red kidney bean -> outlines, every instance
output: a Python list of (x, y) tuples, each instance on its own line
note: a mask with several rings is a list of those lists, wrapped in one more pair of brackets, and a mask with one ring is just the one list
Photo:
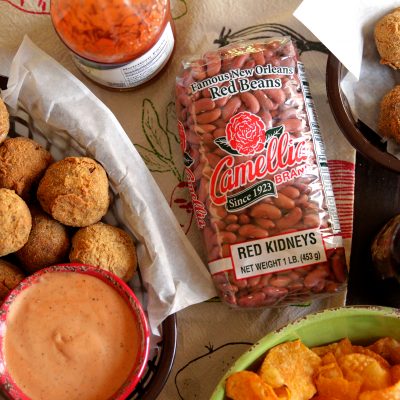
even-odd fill
[(237, 223), (239, 218), (238, 217), (238, 216), (234, 214), (230, 214), (228, 215), (223, 219), (228, 223)]
[(202, 124), (198, 125), (194, 125), (192, 129), (197, 133), (201, 134), (211, 132), (213, 132), (216, 128), (214, 125), (210, 124)]
[(235, 286), (224, 281), (225, 282), (222, 282), (217, 285), (218, 289), (219, 289), (223, 292), (227, 292), (234, 293), (238, 292), (239, 288)]
[(272, 220), (265, 218), (255, 218), (254, 220), (255, 224), (266, 230), (271, 230), (269, 229), (275, 228), (275, 224)]
[(220, 72), (221, 68), (221, 59), (218, 53), (214, 52), (215, 53), (207, 53), (205, 54), (206, 64), (207, 76), (210, 77), (217, 75)]
[(242, 67), (247, 60), (249, 56), (248, 54), (244, 54), (234, 57), (231, 64), (231, 69), (237, 69), (242, 68)]
[(281, 89), (268, 89), (264, 91), (266, 92), (265, 93), (275, 104), (279, 105), (284, 103), (286, 99), (286, 96), (283, 90)]
[(291, 281), (291, 278), (287, 276), (276, 276), (272, 278), (271, 278), (269, 282), (270, 285), (281, 288), (283, 287), (287, 287)]
[(268, 236), (268, 232), (267, 230), (260, 227), (258, 227), (252, 224), (247, 224), (241, 226), (238, 231), (240, 235), (246, 238), (262, 238)]
[(230, 282), (235, 285), (240, 289), (243, 289), (247, 287), (247, 279), (235, 279), (232, 273), (228, 273), (229, 279)]
[(259, 203), (252, 207), (252, 208), (249, 215), (255, 218), (268, 218), (274, 220), (280, 219), (282, 217), (282, 213), (280, 209), (276, 206), (271, 204), (263, 203)]
[[(217, 128), (213, 133), (214, 138), (218, 138), (219, 137), (225, 136), (225, 129), (223, 128)], [(225, 152), (224, 154), (226, 154)]]
[(304, 287), (304, 285), (300, 282), (292, 282), (294, 283), (290, 283), (287, 287), (290, 292), (297, 292), (303, 289)]
[(251, 288), (258, 287), (259, 283), (260, 285), (261, 277), (259, 276), (254, 277), (248, 278), (247, 283), (248, 281), (248, 287)]
[(266, 126), (266, 129), (268, 129), (272, 127), (272, 118), (271, 114), (267, 111), (265, 110), (261, 110), (259, 113), (259, 115), (264, 122)]
[(213, 123), (217, 128), (221, 128), (225, 129), (226, 123), (225, 121), (220, 118), (213, 122)]
[(220, 231), (217, 236), (221, 242), (221, 243), (232, 244), (236, 242), (236, 237), (235, 233), (226, 231)]
[(230, 232), (237, 232), (241, 226), (241, 225), (233, 223), (230, 224), (226, 226), (226, 230)]
[(288, 132), (298, 132), (302, 131), (305, 127), (305, 122), (304, 120), (300, 120), (296, 118), (290, 118), (292, 119), (287, 119), (282, 121), (281, 124), (283, 124)]
[(192, 77), (197, 80), (202, 80), (206, 78), (206, 73), (203, 66), (204, 65), (204, 61), (202, 60), (195, 60), (197, 61), (192, 62), (191, 66), (192, 68)]
[(201, 98), (193, 103), (194, 113), (197, 114), (201, 113), (201, 112), (213, 110), (215, 107), (215, 102), (209, 98)]
[(265, 63), (265, 59), (263, 51), (258, 51), (260, 52), (252, 53), (252, 57), (254, 60), (256, 65), (264, 65)]
[(284, 296), (288, 293), (288, 289), (287, 288), (271, 286), (267, 286), (262, 289), (262, 290), (268, 298), (269, 297), (273, 297), (275, 298)]
[(285, 186), (280, 189), (278, 193), (282, 194), (293, 200), (299, 198), (300, 194), (300, 192), (296, 187), (292, 186)]
[(209, 111), (207, 111), (197, 115), (196, 117), (197, 121), (197, 123), (202, 124), (208, 124), (216, 120), (220, 117), (221, 113), (221, 109), (217, 108), (216, 109)]
[(215, 167), (218, 163), (220, 161), (220, 157), (216, 155), (213, 153), (208, 153), (206, 156), (207, 160), (211, 167), (211, 168), (215, 168)]
[(222, 111), (222, 120), (227, 121), (234, 115), (241, 105), (241, 101), (238, 97), (234, 96), (229, 100), (223, 108)]
[(201, 92), (201, 96), (202, 94), (203, 98), (211, 98), (211, 94), (209, 89), (207, 88), (203, 89)]
[(287, 209), (292, 209), (295, 207), (295, 203), (293, 199), (287, 196), (281, 192), (278, 192), (278, 196), (277, 197), (273, 199), (275, 205), (279, 208), (289, 210)]
[(304, 220), (304, 225), (309, 228), (316, 228), (320, 226), (320, 218), (318, 214), (319, 213), (313, 212), (312, 213), (308, 213), (304, 215), (303, 222)]
[(219, 99), (215, 100), (215, 104), (216, 106), (222, 108), (220, 107), (224, 107), (229, 100), (229, 97), (227, 96), (225, 97), (223, 97)]
[(249, 111), (255, 114), (257, 114), (260, 109), (260, 104), (257, 99), (254, 95), (248, 92), (240, 93), (240, 97), (242, 101)]
[(221, 252), (221, 256), (222, 258), (226, 257), (230, 257), (231, 253), (230, 249), (230, 245), (226, 244), (223, 244), (222, 247)]
[(302, 211), (299, 207), (295, 207), (292, 209), (286, 214), (281, 218), (276, 221), (276, 225), (279, 230), (283, 230), (291, 227), (295, 225), (301, 220), (302, 216)]
[(238, 222), (242, 225), (248, 224), (250, 221), (250, 217), (246, 214), (240, 214), (238, 217)]
[(324, 282), (325, 278), (329, 275), (328, 274), (325, 270), (321, 269), (316, 269), (308, 273), (308, 274), (304, 279), (304, 284), (306, 288), (310, 289), (319, 285), (320, 285), (320, 282)]
[(255, 91), (254, 94), (254, 98), (255, 96), (259, 103), (259, 104), (263, 110), (267, 110), (267, 111), (275, 109), (276, 107), (275, 103), (262, 91)]
[(252, 294), (242, 296), (237, 299), (237, 302), (239, 306), (249, 308), (261, 306), (266, 296), (264, 292), (257, 292)]

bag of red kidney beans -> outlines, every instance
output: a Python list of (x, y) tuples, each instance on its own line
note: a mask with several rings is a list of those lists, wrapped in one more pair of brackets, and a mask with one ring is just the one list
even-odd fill
[(255, 42), (240, 42), (206, 53), (200, 58), (185, 62), (176, 82), (176, 107), (181, 145), (184, 155), (186, 174), (198, 228), (202, 230), (208, 256), (208, 266), (221, 299), (230, 305), (244, 308), (269, 307), (300, 303), (319, 297), (326, 296), (344, 289), (347, 281), (347, 270), (343, 245), (327, 162), (314, 108), (304, 70), (291, 39), (286, 36)]

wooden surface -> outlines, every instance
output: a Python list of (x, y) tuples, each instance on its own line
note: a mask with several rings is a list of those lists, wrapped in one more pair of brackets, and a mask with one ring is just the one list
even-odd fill
[(389, 219), (400, 212), (400, 175), (370, 162), (357, 152), (356, 167), (353, 240), (350, 267), (349, 286), (347, 304), (367, 304), (391, 306), (400, 308), (400, 284), (392, 280), (381, 280), (377, 275), (372, 265), (370, 247), (374, 237)]

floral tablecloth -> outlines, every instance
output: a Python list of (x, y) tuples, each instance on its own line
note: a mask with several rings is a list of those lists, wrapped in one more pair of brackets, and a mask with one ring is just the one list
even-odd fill
[[(177, 131), (174, 109), (174, 83), (182, 58), (243, 39), (261, 38), (279, 35), (290, 35), (296, 42), (306, 69), (326, 146), (329, 163), (347, 255), (349, 260), (352, 231), (354, 186), (355, 153), (340, 132), (330, 112), (325, 89), (325, 73), (327, 50), (292, 14), (299, 4), (300, 0), (201, 0), (173, 0), (171, 6), (177, 34), (176, 47), (172, 61), (164, 72), (149, 85), (131, 92), (115, 92), (106, 90), (92, 84), (75, 67), (68, 51), (60, 41), (51, 24), (49, 14), (50, 0), (0, 0), (0, 74), (7, 74), (10, 57), (20, 44), (24, 35), (28, 34), (32, 41), (69, 70), (83, 82), (112, 110), (143, 158), (170, 205), (184, 231), (199, 254), (205, 261), (204, 250), (194, 219), (189, 195), (183, 172), (183, 164)], [(189, 307), (178, 313), (178, 344), (175, 362), (168, 381), (158, 399), (207, 399), (219, 379), (233, 361), (253, 343), (270, 331), (305, 314), (320, 309), (344, 304), (345, 294), (330, 299), (314, 302), (310, 306), (258, 311), (232, 311), (219, 302), (208, 302)]]

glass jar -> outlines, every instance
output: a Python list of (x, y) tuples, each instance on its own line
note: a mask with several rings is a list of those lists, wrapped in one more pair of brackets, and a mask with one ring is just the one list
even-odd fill
[(54, 27), (63, 42), (73, 53), (74, 61), (79, 70), (92, 80), (100, 85), (123, 90), (137, 87), (147, 82), (158, 74), (167, 63), (172, 54), (175, 42), (172, 18), (170, 12), (169, 0), (52, 0), (50, 12)]

